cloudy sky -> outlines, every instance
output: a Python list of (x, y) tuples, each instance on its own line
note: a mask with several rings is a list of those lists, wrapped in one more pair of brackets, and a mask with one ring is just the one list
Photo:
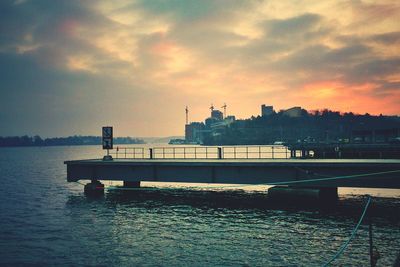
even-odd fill
[(153, 136), (184, 135), (185, 105), (189, 105), (191, 121), (201, 121), (208, 115), (211, 102), (218, 108), (227, 103), (227, 112), (241, 119), (260, 114), (260, 104), (273, 105), (277, 110), (299, 105), (309, 110), (327, 108), (334, 110), (376, 114), (400, 114), (400, 1), (295, 1), (174, 0), (112, 1), (2, 0), (0, 4), (0, 135), (38, 134), (44, 136), (66, 136), (76, 134), (100, 134), (100, 126), (113, 124), (115, 134), (121, 136)]

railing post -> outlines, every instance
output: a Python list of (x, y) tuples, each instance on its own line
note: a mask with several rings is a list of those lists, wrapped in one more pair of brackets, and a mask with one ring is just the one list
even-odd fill
[(125, 151), (125, 160), (127, 158), (126, 147), (124, 153)]
[(149, 148), (149, 155), (150, 159), (153, 159), (153, 148)]
[(272, 159), (274, 159), (274, 146), (272, 146)]
[(222, 148), (220, 147), (218, 147), (218, 159), (222, 159)]
[(258, 149), (259, 155), (259, 159), (261, 159), (261, 146), (259, 146)]
[(184, 154), (184, 159), (186, 159), (186, 148), (184, 146), (183, 150)]
[(246, 157), (248, 160), (248, 146), (246, 146)]

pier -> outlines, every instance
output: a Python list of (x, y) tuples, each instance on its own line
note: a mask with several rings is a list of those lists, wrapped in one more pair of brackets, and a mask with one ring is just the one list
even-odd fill
[[(67, 181), (74, 182), (81, 180), (93, 180), (124, 181), (124, 185), (138, 187), (141, 181), (152, 182), (216, 183), (225, 184), (277, 185), (314, 188), (329, 188), (348, 187), (371, 188), (389, 188), (400, 189), (400, 160), (396, 159), (389, 160), (375, 159), (312, 159), (286, 158), (287, 153), (286, 148), (256, 147), (245, 147), (229, 148), (211, 147), (197, 147), (137, 148), (139, 147), (115, 150), (110, 154), (115, 156), (112, 160), (96, 159), (66, 161), (67, 169)], [(247, 150), (247, 154), (242, 152)]]
[(288, 144), (288, 147), (291, 152), (291, 156), (294, 157), (300, 153), (300, 157), (305, 158), (309, 157), (312, 153), (313, 158), (340, 159), (388, 159), (400, 159), (400, 143), (296, 143), (292, 144)]

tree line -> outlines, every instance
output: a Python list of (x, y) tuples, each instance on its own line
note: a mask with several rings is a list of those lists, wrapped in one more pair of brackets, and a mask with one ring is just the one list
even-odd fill
[(266, 116), (260, 116), (242, 120), (236, 120), (228, 126), (220, 129), (204, 136), (204, 145), (239, 145), (262, 144), (272, 144), (277, 141), (289, 143), (306, 142), (323, 142), (327, 143), (336, 142), (390, 142), (400, 136), (400, 117), (396, 116), (386, 116), (382, 115), (376, 116), (367, 113), (363, 115), (350, 113), (342, 113), (325, 109), (311, 112), (303, 110), (298, 117), (289, 116), (282, 111)]
[[(102, 145), (102, 137), (98, 136), (78, 136), (60, 137), (48, 138), (42, 139), (39, 135), (31, 136), (23, 135), (25, 136), (18, 136), (0, 137), (0, 147), (30, 146), (61, 146), (84, 145)], [(145, 144), (144, 140), (138, 138), (128, 137), (114, 137), (114, 144)]]

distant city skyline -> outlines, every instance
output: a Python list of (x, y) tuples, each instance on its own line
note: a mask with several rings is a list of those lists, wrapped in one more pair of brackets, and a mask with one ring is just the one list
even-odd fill
[(396, 1), (327, 1), (312, 3), (308, 1), (285, 2), (277, 1), (156, 1), (90, 1), (16, 0), (0, 2), (0, 124), (0, 136), (23, 135), (39, 135), (43, 137), (82, 135), (100, 135), (102, 126), (113, 125), (116, 136), (184, 136), (186, 116), (184, 108), (189, 107), (189, 122), (202, 121), (210, 115), (210, 104), (222, 111), (226, 102), (226, 115), (235, 115), (237, 119), (260, 115), (261, 104), (274, 106), (276, 111), (297, 106), (310, 110), (329, 108), (334, 111), (392, 115), (400, 115), (400, 3)]

